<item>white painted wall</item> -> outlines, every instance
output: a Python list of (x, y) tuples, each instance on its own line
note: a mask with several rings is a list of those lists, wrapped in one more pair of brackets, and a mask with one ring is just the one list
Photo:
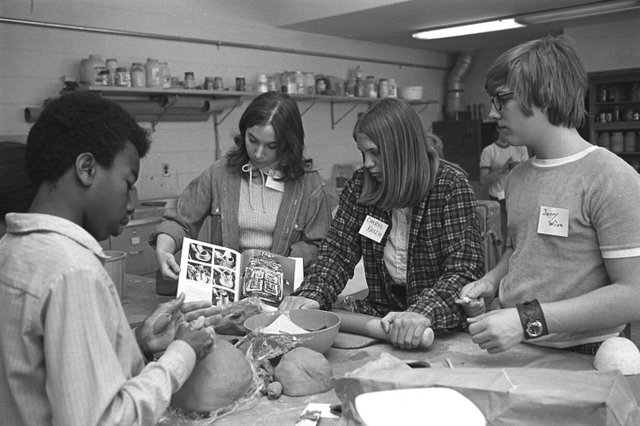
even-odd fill
[[(426, 126), (441, 117), (446, 71), (291, 54), (190, 43), (87, 33), (66, 30), (0, 23), (0, 136), (22, 139), (31, 125), (24, 120), (24, 107), (40, 107), (45, 98), (56, 96), (61, 88), (60, 76), (77, 76), (80, 60), (91, 54), (99, 54), (104, 58), (117, 58), (119, 65), (130, 66), (131, 62), (145, 62), (148, 56), (168, 62), (172, 75), (183, 77), (185, 71), (193, 71), (200, 82), (207, 76), (223, 75), (226, 86), (232, 86), (236, 76), (246, 77), (247, 84), (252, 84), (259, 73), (271, 74), (288, 70), (310, 71), (345, 78), (349, 69), (359, 64), (365, 74), (396, 79), (399, 85), (425, 85), (425, 98), (441, 101), (440, 105), (430, 106), (420, 114)], [(0, 4), (0, 17), (197, 38), (276, 46), (286, 48), (445, 67), (450, 63), (446, 54), (355, 41), (278, 29), (263, 23), (259, 15), (230, 1), (212, 0), (83, 0), (3, 0)], [(175, 196), (214, 160), (213, 120), (198, 123), (159, 123), (154, 133), (151, 153), (143, 160), (139, 186), (140, 199)], [(317, 103), (303, 117), (307, 137), (306, 157), (311, 157), (325, 180), (331, 179), (333, 164), (359, 162), (360, 156), (350, 135), (358, 112), (365, 109), (360, 105), (332, 130), (329, 104)], [(230, 113), (219, 129), (222, 154), (228, 150), (243, 107)], [(348, 111), (349, 105), (337, 105), (335, 112), (338, 117)], [(163, 163), (170, 164), (171, 176), (162, 178)], [(309, 105), (301, 103), (301, 110)]]

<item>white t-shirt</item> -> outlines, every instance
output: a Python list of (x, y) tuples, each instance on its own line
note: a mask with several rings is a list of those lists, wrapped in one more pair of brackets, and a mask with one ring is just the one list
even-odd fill
[[(502, 147), (494, 142), (483, 149), (480, 158), (480, 168), (488, 168), (490, 173), (500, 169), (509, 161), (524, 162), (529, 158), (527, 148), (523, 146), (512, 146)], [(507, 173), (492, 184), (488, 189), (490, 195), (500, 200), (505, 198), (504, 188), (507, 177)]]
[[(624, 258), (640, 256), (640, 175), (623, 160), (605, 149), (592, 147), (566, 158), (550, 160), (532, 159), (514, 169), (508, 179), (506, 189), (506, 203), (508, 215), (508, 233), (513, 243), (514, 251), (510, 258), (508, 273), (500, 282), (499, 301), (502, 307), (512, 307), (517, 303), (537, 299), (542, 303), (568, 299), (584, 294), (611, 283), (604, 264), (604, 258)], [(600, 341), (621, 331), (623, 327), (580, 333), (551, 334), (529, 342), (552, 346), (567, 347), (579, 344)]]

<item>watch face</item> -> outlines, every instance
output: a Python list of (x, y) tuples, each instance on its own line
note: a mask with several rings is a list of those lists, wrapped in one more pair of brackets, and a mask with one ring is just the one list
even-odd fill
[(541, 322), (539, 321), (531, 321), (533, 322), (528, 322), (526, 326), (526, 331), (530, 338), (531, 337), (537, 337), (541, 335), (543, 331), (543, 327)]

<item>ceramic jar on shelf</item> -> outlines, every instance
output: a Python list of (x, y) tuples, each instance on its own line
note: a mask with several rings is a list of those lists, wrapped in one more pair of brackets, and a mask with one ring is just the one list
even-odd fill
[(624, 151), (624, 139), (623, 132), (620, 131), (616, 131), (612, 133), (611, 138), (611, 151), (615, 153), (623, 153)]

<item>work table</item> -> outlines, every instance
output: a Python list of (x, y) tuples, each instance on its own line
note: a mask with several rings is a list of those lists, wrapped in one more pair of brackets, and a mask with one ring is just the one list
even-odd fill
[[(324, 355), (332, 365), (334, 377), (339, 377), (379, 357), (384, 352), (403, 360), (419, 360), (428, 362), (432, 368), (451, 368), (455, 369), (468, 367), (493, 368), (545, 368), (575, 371), (593, 371), (593, 356), (524, 344), (520, 344), (506, 352), (492, 355), (481, 349), (472, 342), (468, 334), (459, 332), (438, 334), (432, 346), (426, 349), (406, 351), (398, 349), (386, 343), (377, 343), (366, 347), (351, 349), (330, 348)], [(272, 401), (263, 396), (257, 404), (247, 409), (216, 420), (215, 425), (256, 424), (256, 419), (260, 419), (260, 425), (293, 425), (309, 402), (334, 404), (340, 402), (332, 389), (325, 393), (296, 398), (283, 396), (277, 400)], [(131, 275), (127, 275), (126, 294), (122, 304), (131, 324), (141, 322), (158, 303), (171, 300), (171, 296), (158, 296), (155, 291), (155, 281), (150, 278)], [(640, 376), (627, 376), (627, 381), (631, 385), (637, 400), (640, 396)], [(320, 425), (338, 424), (337, 420), (322, 419)]]

